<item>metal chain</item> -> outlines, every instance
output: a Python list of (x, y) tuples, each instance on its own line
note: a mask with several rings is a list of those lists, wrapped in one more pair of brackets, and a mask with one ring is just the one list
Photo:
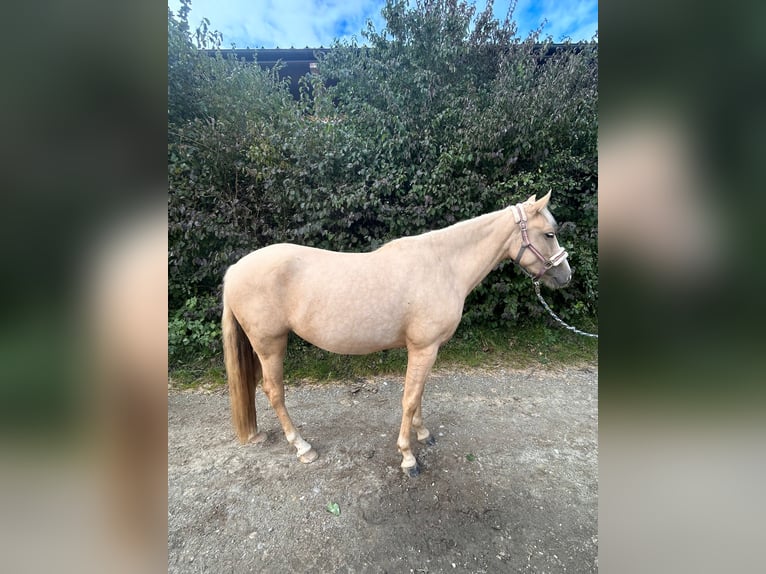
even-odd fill
[(574, 327), (569, 325), (556, 315), (548, 305), (543, 298), (541, 294), (539, 281), (533, 281), (536, 294), (539, 300), (543, 306), (555, 320), (559, 323), (565, 328), (578, 334), (585, 336), (591, 337), (598, 338), (597, 334), (588, 333), (580, 330)]

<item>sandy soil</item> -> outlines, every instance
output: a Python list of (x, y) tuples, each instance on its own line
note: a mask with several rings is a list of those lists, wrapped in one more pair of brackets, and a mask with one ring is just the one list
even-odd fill
[[(434, 372), (426, 386), (423, 407), (425, 421), (438, 443), (430, 447), (414, 443), (422, 474), (412, 479), (401, 473), (396, 441), (400, 419), (401, 377), (383, 377), (332, 384), (292, 386), (287, 390), (287, 407), (306, 440), (319, 452), (319, 459), (310, 465), (299, 464), (262, 392), (258, 394), (259, 427), (270, 434), (264, 445), (239, 446), (230, 425), (226, 390), (170, 392), (168, 401), (168, 572), (417, 572), (570, 572), (579, 574), (597, 571), (597, 385), (598, 371), (593, 365), (557, 370), (478, 370)], [(327, 510), (330, 503), (338, 504), (339, 516)]]

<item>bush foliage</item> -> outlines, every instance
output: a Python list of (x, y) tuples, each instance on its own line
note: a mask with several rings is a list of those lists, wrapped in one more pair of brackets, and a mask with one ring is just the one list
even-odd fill
[[(271, 243), (285, 241), (342, 251), (369, 251), (392, 239), (443, 227), (553, 190), (552, 206), (575, 272), (572, 286), (549, 297), (565, 319), (595, 319), (598, 291), (597, 260), (597, 42), (554, 44), (537, 31), (520, 39), (511, 13), (502, 23), (493, 17), (491, 2), (481, 14), (463, 0), (418, 0), (412, 8), (407, 1), (388, 0), (384, 9), (385, 28), (377, 31), (370, 22), (361, 34), (365, 43), (338, 41), (319, 57), (318, 73), (301, 78), (301, 98), (296, 102), (276, 71), (198, 51), (198, 47), (220, 47), (221, 36), (209, 31), (207, 22), (194, 33), (188, 27), (188, 0), (176, 16), (168, 12), (168, 81), (169, 265), (169, 301), (175, 341), (203, 341), (197, 352), (205, 354), (213, 328), (200, 327), (219, 321), (221, 280), (226, 268), (246, 253)], [(528, 318), (539, 322), (541, 311), (528, 281), (508, 265), (488, 277), (469, 297), (462, 325), (498, 326)], [(195, 319), (183, 326), (191, 308)]]

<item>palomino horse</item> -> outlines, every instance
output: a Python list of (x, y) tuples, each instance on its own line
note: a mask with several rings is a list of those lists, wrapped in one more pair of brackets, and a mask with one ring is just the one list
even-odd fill
[(344, 354), (364, 354), (386, 349), (407, 347), (408, 359), (402, 402), (402, 419), (397, 445), (402, 457), (402, 469), (412, 477), (419, 472), (409, 439), (413, 427), (419, 441), (433, 445), (434, 439), (422, 421), (421, 400), (425, 382), (441, 345), (452, 337), (460, 321), (466, 296), (500, 262), (511, 257), (526, 272), (553, 289), (563, 286), (572, 278), (566, 252), (557, 244), (555, 222), (547, 208), (550, 192), (538, 201), (534, 196), (522, 203), (438, 230), (395, 240), (370, 253), (341, 253), (290, 244), (276, 244), (250, 253), (228, 269), (224, 279), (222, 332), (234, 428), (242, 443), (263, 441), (266, 435), (258, 432), (255, 405), (255, 385), (262, 376), (263, 388), (301, 462), (308, 463), (317, 459), (317, 453), (301, 436), (291, 420), (284, 403), (283, 366), (289, 331), (324, 350)]

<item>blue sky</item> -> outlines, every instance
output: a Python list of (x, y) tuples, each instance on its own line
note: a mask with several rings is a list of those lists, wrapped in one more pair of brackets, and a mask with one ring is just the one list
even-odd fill
[[(191, 27), (195, 28), (204, 16), (210, 21), (210, 29), (222, 32), (224, 41), (222, 47), (229, 48), (233, 42), (239, 48), (290, 48), (330, 46), (335, 38), (346, 39), (356, 35), (359, 42), (364, 41), (360, 34), (369, 18), (379, 31), (385, 26), (379, 13), (386, 0), (192, 0), (192, 10), (189, 17)], [(597, 31), (598, 0), (519, 0), (514, 15), (521, 38), (546, 20), (542, 35), (551, 36), (556, 42), (568, 37), (573, 41), (590, 40)], [(500, 21), (505, 17), (511, 0), (495, 0), (493, 13)], [(176, 13), (180, 5), (179, 0), (168, 0), (168, 7)], [(486, 0), (475, 0), (478, 12), (486, 6)]]

